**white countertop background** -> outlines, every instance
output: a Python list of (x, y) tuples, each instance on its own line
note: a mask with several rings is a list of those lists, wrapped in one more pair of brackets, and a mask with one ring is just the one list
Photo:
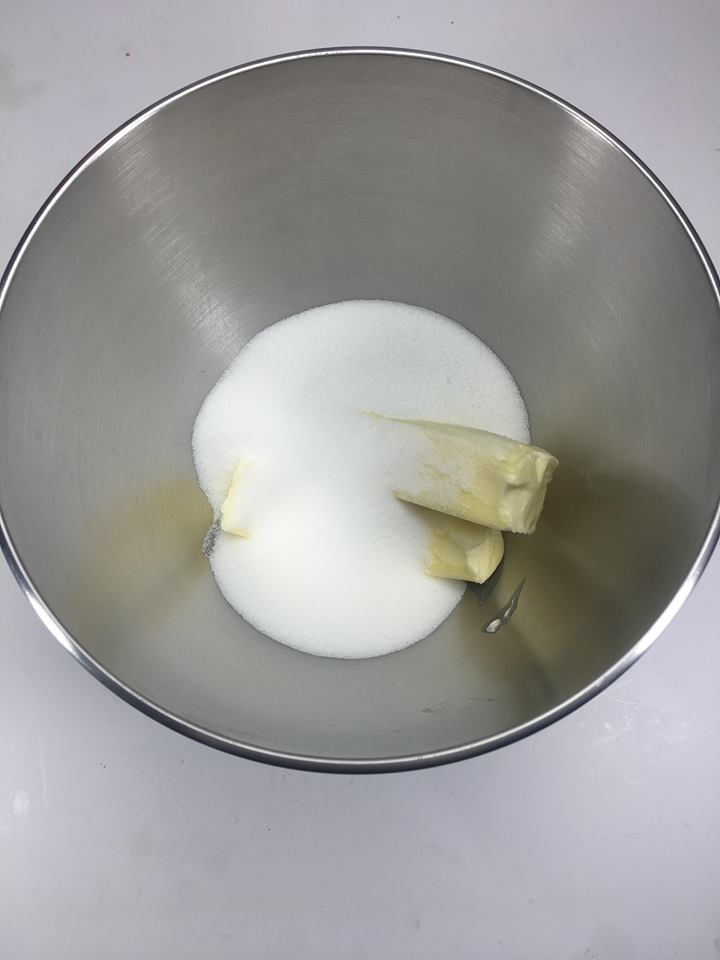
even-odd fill
[[(717, 554), (692, 597), (651, 651), (609, 690), (554, 727), (491, 755), (436, 770), (370, 777), (309, 774), (269, 768), (210, 750), (161, 727), (116, 698), (71, 659), (38, 622), (3, 564), (0, 579), (0, 960), (213, 960), (224, 957), (306, 960), (431, 960), (706, 960), (720, 957), (720, 559)], [(249, 60), (290, 50), (331, 45), (390, 45), (434, 50), (485, 62), (532, 80), (578, 105), (626, 141), (667, 184), (694, 223), (716, 263), (720, 263), (720, 5), (714, 0), (554, 0), (428, 1), (396, 0), (207, 0), (203, 3), (126, 0), (0, 0), (0, 261), (5, 261), (37, 207), (68, 169), (106, 133), (152, 101), (204, 75)]]

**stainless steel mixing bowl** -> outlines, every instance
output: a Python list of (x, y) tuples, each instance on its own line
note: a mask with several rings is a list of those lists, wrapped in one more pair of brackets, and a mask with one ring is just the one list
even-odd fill
[[(387, 770), (439, 763), (498, 747), (558, 718), (610, 683), (650, 645), (696, 582), (717, 537), (720, 482), (720, 325), (717, 278), (690, 224), (661, 185), (624, 146), (577, 110), (529, 84), (490, 69), (440, 56), (384, 50), (336, 50), (292, 55), (229, 71), (175, 94), (127, 124), (83, 161), (48, 201), (23, 240), (3, 280), (0, 325), (0, 489), (3, 549), (21, 585), (48, 628), (94, 675), (145, 712), (204, 742), (254, 758), (315, 769)], [(489, 599), (469, 591), (452, 617), (431, 637), (403, 652), (370, 661), (345, 662), (302, 655), (255, 632), (221, 599), (200, 548), (211, 514), (195, 481), (190, 445), (192, 423), (206, 394), (240, 347), (261, 327), (311, 306), (348, 298), (385, 298), (423, 305), (463, 322), (493, 347), (516, 376), (530, 411), (534, 440), (557, 454), (561, 464), (536, 536), (510, 538), (503, 572)], [(493, 634), (485, 629), (524, 580), (511, 622)]]

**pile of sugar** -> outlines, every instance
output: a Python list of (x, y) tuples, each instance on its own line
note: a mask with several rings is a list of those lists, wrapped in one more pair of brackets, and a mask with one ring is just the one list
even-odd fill
[(463, 593), (464, 583), (431, 578), (422, 571), (427, 532), (414, 509), (394, 499), (387, 467), (396, 455), (396, 434), (380, 429), (370, 411), (394, 417), (444, 421), (482, 428), (522, 441), (529, 440), (527, 415), (519, 390), (505, 366), (485, 344), (457, 323), (423, 308), (385, 301), (347, 301), (315, 308), (277, 323), (258, 334), (242, 350), (203, 403), (193, 431), (193, 454), (200, 483), (217, 517), (237, 462), (249, 460), (248, 494), (252, 496), (252, 535), (247, 539), (220, 532), (209, 559), (221, 594), (249, 623), (276, 640), (308, 653), (345, 658), (366, 658), (399, 650), (427, 636), (450, 614)]

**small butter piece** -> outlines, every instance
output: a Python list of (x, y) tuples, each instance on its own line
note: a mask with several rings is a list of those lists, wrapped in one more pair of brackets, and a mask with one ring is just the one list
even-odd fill
[(246, 538), (250, 536), (247, 498), (244, 494), (243, 488), (249, 472), (252, 468), (252, 462), (248, 460), (240, 460), (234, 469), (229, 489), (221, 508), (220, 526), (223, 531), (237, 536)]
[(394, 495), (400, 499), (437, 511), (450, 514), (477, 524), (518, 533), (532, 533), (540, 516), (547, 488), (559, 461), (543, 449), (475, 428), (426, 421), (384, 418), (415, 432), (422, 439), (413, 457), (400, 470)]
[(428, 548), (425, 569), (428, 574), (438, 577), (484, 583), (497, 568), (504, 554), (503, 534), (498, 530), (472, 523), (446, 514), (424, 509), (422, 514), (429, 531)]

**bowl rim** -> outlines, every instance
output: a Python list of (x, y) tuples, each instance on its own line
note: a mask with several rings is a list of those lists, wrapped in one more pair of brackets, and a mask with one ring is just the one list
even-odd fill
[[(26, 568), (9, 532), (0, 496), (0, 548), (26, 598), (43, 624), (70, 654), (109, 689), (153, 719), (197, 741), (246, 758), (275, 765), (309, 771), (345, 773), (391, 772), (436, 766), (485, 753), (521, 739), (568, 715), (616, 680), (645, 653), (677, 613), (697, 583), (720, 536), (720, 489), (711, 520), (697, 555), (683, 581), (653, 624), (613, 666), (572, 696), (537, 717), (515, 727), (472, 741), (422, 753), (375, 758), (324, 757), (285, 752), (262, 747), (208, 730), (161, 706), (126, 684), (95, 660), (80, 644), (47, 605)], [(684, 231), (702, 265), (716, 303), (720, 320), (720, 280), (702, 241), (672, 194), (642, 160), (617, 137), (569, 102), (539, 86), (507, 72), (471, 60), (420, 50), (379, 46), (344, 46), (303, 50), (255, 60), (210, 75), (170, 93), (128, 119), (91, 149), (55, 188), (36, 213), (11, 256), (0, 282), (0, 318), (11, 282), (31, 242), (49, 212), (83, 171), (128, 133), (172, 103), (207, 86), (258, 69), (284, 63), (330, 56), (367, 55), (400, 57), (463, 67), (521, 88), (560, 108), (618, 150), (652, 184)]]

